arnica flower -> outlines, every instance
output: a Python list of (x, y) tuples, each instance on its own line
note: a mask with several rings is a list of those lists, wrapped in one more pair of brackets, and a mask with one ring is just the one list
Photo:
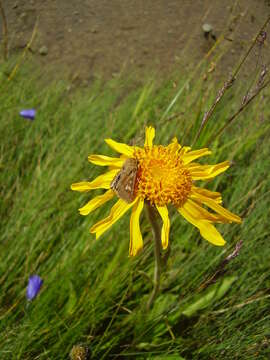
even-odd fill
[(81, 215), (87, 215), (114, 197), (115, 192), (111, 185), (123, 171), (122, 166), (126, 163), (127, 159), (131, 159), (138, 164), (133, 192), (134, 193), (131, 203), (120, 197), (111, 209), (109, 216), (92, 226), (90, 232), (96, 234), (97, 239), (127, 212), (131, 208), (130, 225), (130, 245), (129, 252), (131, 256), (135, 255), (144, 247), (139, 222), (145, 201), (155, 206), (161, 217), (163, 222), (161, 233), (161, 240), (163, 249), (167, 248), (169, 239), (170, 223), (168, 211), (168, 205), (172, 204), (176, 209), (186, 220), (199, 229), (201, 236), (214, 245), (223, 246), (226, 242), (213, 224), (218, 223), (241, 223), (241, 218), (221, 206), (222, 200), (220, 193), (201, 188), (195, 185), (196, 180), (209, 180), (228, 169), (230, 163), (226, 161), (213, 165), (202, 165), (194, 161), (203, 156), (212, 154), (207, 148), (191, 151), (191, 147), (181, 147), (175, 137), (168, 146), (154, 145), (155, 129), (151, 126), (146, 128), (144, 147), (132, 146), (109, 139), (105, 139), (106, 143), (114, 150), (120, 154), (119, 158), (91, 154), (88, 158), (89, 162), (101, 166), (108, 166), (109, 170), (104, 174), (99, 176), (91, 182), (81, 182), (72, 184), (71, 189), (76, 191), (83, 192), (101, 188), (107, 191), (101, 195), (95, 197), (79, 210)]
[(29, 279), (26, 294), (27, 299), (31, 301), (32, 300), (37, 296), (40, 290), (43, 283), (43, 280), (37, 275), (33, 275), (29, 277)]
[(24, 109), (26, 110), (21, 110), (20, 113), (21, 116), (26, 119), (30, 120), (34, 120), (36, 115), (36, 110), (34, 109)]

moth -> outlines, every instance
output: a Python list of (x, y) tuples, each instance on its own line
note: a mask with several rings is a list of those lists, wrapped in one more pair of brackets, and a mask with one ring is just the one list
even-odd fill
[(128, 158), (124, 163), (121, 169), (116, 175), (112, 181), (110, 185), (110, 188), (115, 192), (118, 197), (122, 199), (128, 203), (130, 203), (134, 200), (135, 196), (134, 191), (136, 179), (136, 177), (138, 169), (138, 162), (137, 160), (133, 158)]

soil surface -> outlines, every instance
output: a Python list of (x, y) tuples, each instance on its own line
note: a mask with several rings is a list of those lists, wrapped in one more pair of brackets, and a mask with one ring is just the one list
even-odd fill
[[(256, 0), (203, 0), (95, 0), (2, 0), (8, 24), (8, 45), (10, 54), (22, 51), (29, 41), (34, 28), (37, 21), (37, 32), (30, 49), (32, 56), (39, 62), (45, 66), (52, 67), (58, 72), (65, 69), (78, 78), (86, 81), (98, 75), (108, 78), (123, 71), (129, 72), (134, 71), (141, 76), (150, 70), (158, 73), (161, 77), (178, 68), (182, 70), (194, 65), (206, 54), (221, 34), (225, 34), (225, 41), (231, 45), (229, 54), (221, 65), (227, 74), (233, 65), (237, 63), (241, 54), (270, 13), (270, 1)], [(208, 23), (212, 29), (210, 33), (204, 33), (202, 26)]]

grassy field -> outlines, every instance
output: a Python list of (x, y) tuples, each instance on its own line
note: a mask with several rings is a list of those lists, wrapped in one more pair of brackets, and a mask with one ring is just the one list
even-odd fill
[[(141, 224), (145, 246), (142, 253), (134, 258), (128, 258), (129, 236), (129, 216), (125, 216), (97, 241), (89, 232), (90, 226), (107, 214), (113, 201), (86, 217), (80, 216), (77, 209), (89, 200), (93, 194), (80, 194), (70, 191), (70, 183), (94, 178), (104, 170), (88, 163), (87, 156), (92, 153), (114, 156), (103, 140), (109, 137), (122, 142), (143, 144), (144, 130), (146, 123), (156, 126), (156, 143), (167, 144), (175, 135), (183, 146), (191, 144), (200, 125), (204, 112), (209, 108), (219, 89), (211, 79), (203, 80), (204, 66), (193, 80), (181, 73), (164, 82), (136, 85), (130, 80), (116, 78), (105, 84), (95, 81), (90, 88), (70, 90), (68, 82), (59, 80), (47, 85), (39, 77), (41, 70), (32, 71), (30, 67), (23, 65), (17, 75), (8, 83), (6, 76), (12, 64), (1, 65), (0, 164), (1, 171), (0, 298), (0, 359), (67, 359), (73, 345), (82, 344), (89, 348), (93, 359), (120, 358), (155, 359), (267, 359), (270, 355), (270, 295), (269, 250), (270, 164), (269, 152), (270, 142), (269, 108), (270, 90), (266, 89), (211, 146), (212, 154), (205, 161), (212, 164), (230, 159), (232, 166), (210, 183), (201, 183), (206, 189), (222, 191), (225, 207), (244, 218), (242, 225), (222, 225), (218, 227), (227, 242), (224, 248), (215, 247), (202, 239), (197, 230), (171, 208), (171, 255), (162, 274), (161, 292), (150, 312), (146, 314), (145, 305), (152, 289), (146, 275), (153, 277), (154, 261), (151, 229), (144, 215)], [(194, 148), (202, 147), (240, 105), (247, 84), (241, 83), (233, 86), (220, 103)], [(205, 283), (215, 272), (220, 264), (240, 240), (244, 242), (239, 256), (229, 263), (224, 274), (217, 279), (216, 283), (206, 287)], [(45, 281), (38, 297), (28, 304), (25, 293), (30, 274), (38, 274)], [(37, 118), (32, 122), (18, 116), (21, 108), (37, 108)]]

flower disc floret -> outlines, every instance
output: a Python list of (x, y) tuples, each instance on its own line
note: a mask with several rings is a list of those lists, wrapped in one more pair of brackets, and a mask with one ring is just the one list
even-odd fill
[(170, 146), (153, 145), (151, 148), (147, 146), (144, 148), (136, 150), (135, 155), (139, 163), (135, 192), (137, 196), (149, 201), (152, 204), (159, 206), (163, 206), (171, 203), (177, 206), (182, 206), (186, 201), (191, 191), (192, 185), (192, 179), (188, 169), (185, 168), (178, 149), (173, 148)]

